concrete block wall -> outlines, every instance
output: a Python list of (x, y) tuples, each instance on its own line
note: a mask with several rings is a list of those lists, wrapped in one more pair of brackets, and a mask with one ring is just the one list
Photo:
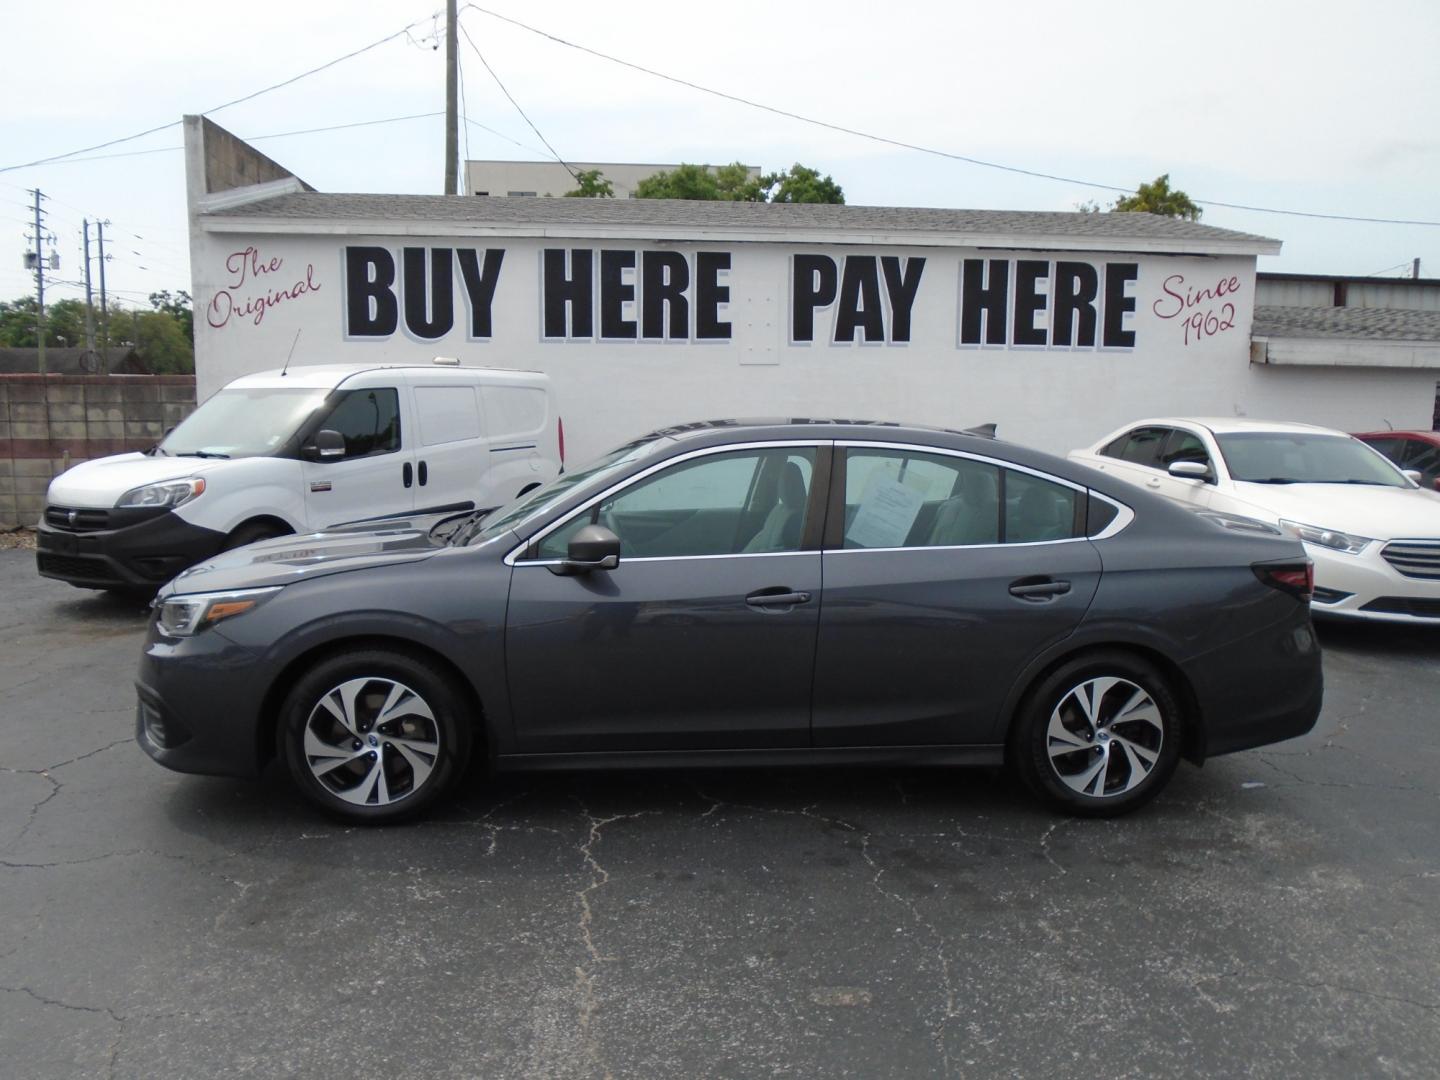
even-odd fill
[(126, 375), (0, 374), (0, 531), (35, 524), (43, 512), (47, 487), (53, 476), (82, 461), (127, 451), (146, 449), (196, 408), (195, 377), (187, 375), (147, 376)]

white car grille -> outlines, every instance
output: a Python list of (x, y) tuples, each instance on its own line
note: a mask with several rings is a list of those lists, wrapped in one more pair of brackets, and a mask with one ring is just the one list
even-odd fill
[(1381, 551), (1382, 557), (1402, 575), (1413, 578), (1440, 580), (1440, 540), (1407, 540), (1390, 542)]

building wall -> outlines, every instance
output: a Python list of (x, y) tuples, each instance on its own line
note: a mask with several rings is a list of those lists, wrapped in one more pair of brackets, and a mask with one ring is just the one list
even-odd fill
[(149, 447), (195, 408), (194, 376), (129, 376), (0, 374), (0, 530), (35, 524), (43, 512), (47, 487), (54, 476), (83, 460)]
[[(466, 364), (542, 370), (555, 379), (572, 460), (582, 460), (647, 429), (696, 419), (745, 416), (841, 416), (961, 427), (996, 421), (1000, 436), (1062, 454), (1138, 417), (1167, 413), (1237, 415), (1319, 422), (1352, 429), (1429, 424), (1431, 397), (1392, 373), (1256, 371), (1249, 359), (1255, 285), (1254, 257), (1194, 257), (865, 245), (833, 246), (772, 242), (670, 243), (499, 237), (249, 234), (202, 231), (192, 263), (197, 311), (197, 369), (201, 399), (240, 374), (281, 366), (294, 343), (296, 364), (343, 361), (428, 362), (435, 355), (457, 356)], [(1061, 261), (1135, 267), (1122, 296), (1135, 306), (1119, 323), (1134, 339), (1133, 347), (965, 346), (960, 343), (962, 266), (973, 259), (1005, 259), (1012, 282), (1021, 259), (1045, 263), (1052, 272)], [(631, 252), (640, 270), (622, 269), (605, 285), (597, 264), (589, 300), (596, 310), (595, 332), (556, 338), (545, 335), (546, 251), (589, 250), (591, 264), (603, 263), (602, 250)], [(605, 339), (598, 310), (611, 298), (612, 323), (643, 319), (643, 261), (657, 252), (683, 256), (693, 280), (687, 293), (689, 322), (681, 340)], [(814, 341), (793, 341), (796, 309), (807, 306), (795, 269), (814, 256), (833, 261), (840, 295), (814, 312)], [(715, 281), (728, 290), (728, 303), (716, 313), (730, 327), (727, 339), (706, 340), (697, 332), (697, 277), (700, 254), (729, 259), (729, 270)], [(925, 260), (910, 309), (909, 341), (898, 341), (895, 304), (877, 265), (908, 273)], [(840, 309), (874, 309), (884, 342), (836, 341)], [(471, 303), (461, 259), (470, 259), (470, 279), (479, 278), (487, 250), (501, 252), (491, 303)], [(393, 264), (394, 285), (365, 287), (364, 281), (386, 276), (367, 262), (347, 284), (347, 252), (366, 249)], [(398, 313), (393, 333), (349, 334), (353, 300), (363, 322), (385, 305)], [(454, 325), (431, 339), (425, 321)], [(476, 335), (476, 308), (491, 317)], [(1047, 309), (1029, 320), (1046, 332)], [(404, 249), (414, 249), (407, 285)]]

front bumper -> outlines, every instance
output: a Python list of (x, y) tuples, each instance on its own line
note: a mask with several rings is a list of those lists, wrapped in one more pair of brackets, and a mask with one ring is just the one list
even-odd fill
[(271, 754), (259, 727), (264, 689), (270, 683), (258, 669), (259, 655), (230, 641), (213, 628), (190, 637), (171, 639), (159, 633), (153, 613), (137, 676), (136, 741), (158, 763), (178, 772), (244, 777), (257, 776)]
[(41, 575), (89, 588), (156, 588), (186, 568), (220, 551), (226, 539), (223, 533), (195, 525), (169, 510), (75, 510), (72, 524), (70, 508), (50, 506), (38, 526), (36, 548), (37, 569)]
[(1312, 602), (1312, 613), (1317, 616), (1409, 624), (1440, 625), (1440, 576), (1424, 577), (1403, 573), (1385, 559), (1382, 553), (1387, 546), (1433, 546), (1440, 571), (1440, 540), (1416, 541), (1377, 541), (1359, 555), (1346, 555), (1308, 544), (1304, 546), (1315, 564), (1316, 597)]

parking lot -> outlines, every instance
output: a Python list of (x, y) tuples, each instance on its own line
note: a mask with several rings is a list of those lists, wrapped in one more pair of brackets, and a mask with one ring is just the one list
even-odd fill
[(140, 607), (37, 578), (30, 551), (0, 550), (3, 713), (0, 717), (0, 1071), (13, 1076), (206, 1076), (645, 1077), (1097, 1075), (1433, 1076), (1440, 1056), (1440, 633), (1382, 627), (1325, 627), (1327, 703), (1318, 727), (1304, 739), (1183, 769), (1156, 804), (1120, 821), (1079, 821), (1049, 816), (1001, 774), (941, 771), (831, 771), (475, 778), (466, 795), (417, 826), (369, 830), (338, 827), (303, 806), (278, 773), (256, 783), (177, 776), (154, 766), (132, 741), (134, 668), (145, 616)]

